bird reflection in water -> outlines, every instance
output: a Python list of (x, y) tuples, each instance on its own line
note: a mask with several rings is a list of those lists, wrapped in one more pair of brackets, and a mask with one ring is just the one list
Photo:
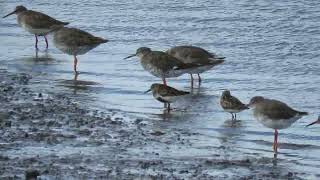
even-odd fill
[(93, 86), (94, 85), (98, 85), (99, 83), (92, 81), (79, 80), (79, 73), (74, 73), (73, 79), (69, 80), (60, 80), (59, 84), (62, 86), (69, 88), (73, 90), (73, 94), (77, 94), (78, 91), (89, 90), (89, 88)]

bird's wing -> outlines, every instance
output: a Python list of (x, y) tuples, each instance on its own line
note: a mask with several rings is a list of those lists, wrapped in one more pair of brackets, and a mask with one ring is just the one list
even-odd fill
[(263, 103), (262, 101), (262, 105), (258, 107), (264, 115), (274, 120), (287, 119), (291, 118), (297, 115), (298, 111), (295, 110), (290, 107), (286, 104), (278, 100), (266, 99)]
[(211, 53), (201, 48), (193, 46), (177, 46), (172, 48), (165, 52), (175, 57), (185, 63), (195, 63), (201, 65), (215, 65), (215, 63), (220, 64), (224, 58), (225, 57), (219, 57), (213, 53)]
[(183, 66), (185, 64), (181, 62), (181, 61), (170, 55), (160, 51), (153, 51), (147, 55), (146, 59), (149, 59), (151, 64), (152, 64), (157, 67), (163, 70), (163, 71), (167, 71), (177, 69)]
[(248, 107), (244, 104), (237, 98), (233, 96), (231, 96), (230, 100), (234, 106), (238, 109), (248, 109)]
[(177, 90), (177, 89), (167, 86), (163, 85), (165, 86), (161, 86), (163, 87), (159, 88), (159, 92), (158, 93), (162, 96), (179, 96), (189, 94), (189, 92)]
[(100, 44), (109, 41), (102, 38), (93, 36), (93, 35), (87, 32), (83, 31), (79, 29), (73, 28), (61, 28), (58, 32), (58, 36), (61, 36), (57, 39), (63, 40), (65, 44), (66, 44), (69, 46), (82, 46)]
[(209, 58), (211, 57), (211, 54), (205, 50), (204, 49), (192, 46), (177, 46), (168, 50), (167, 53), (177, 58), (185, 63), (199, 63), (203, 62), (204, 63), (209, 62)]
[(248, 107), (240, 101), (240, 100), (233, 96), (230, 97), (223, 98), (222, 97), (220, 102), (222, 107), (226, 109), (248, 109)]
[(47, 15), (40, 12), (29, 10), (25, 12), (24, 12), (21, 18), (25, 23), (33, 28), (40, 29), (49, 29), (55, 26), (61, 26), (66, 25), (69, 23), (57, 20)]

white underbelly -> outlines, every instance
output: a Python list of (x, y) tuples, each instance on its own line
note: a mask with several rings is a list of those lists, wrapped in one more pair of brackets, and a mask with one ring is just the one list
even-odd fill
[(155, 95), (154, 98), (156, 99), (160, 98), (167, 102), (171, 103), (175, 102), (179, 99), (183, 97), (184, 96), (165, 96)]
[(271, 120), (265, 116), (259, 115), (260, 116), (255, 116), (257, 120), (265, 126), (274, 129), (285, 129), (289, 127), (295, 122), (302, 117), (300, 116), (296, 116), (292, 118), (288, 119)]
[(213, 65), (210, 65), (206, 66), (202, 66), (195, 68), (193, 68), (190, 72), (190, 74), (199, 74), (209, 70), (215, 66)]
[(224, 109), (224, 111), (231, 113), (238, 113), (242, 110), (232, 109)]
[(165, 72), (155, 66), (154, 66), (150, 64), (142, 64), (143, 68), (150, 73), (155, 76), (161, 78), (168, 78), (181, 76), (183, 74), (188, 73), (188, 70), (170, 70)]
[(33, 28), (23, 23), (21, 23), (20, 26), (27, 31), (32, 34), (35, 34), (41, 36), (45, 35), (52, 31), (52, 29), (39, 29)]
[(60, 50), (65, 53), (71, 55), (82, 55), (86, 53), (97, 46), (98, 45), (90, 46), (74, 46), (70, 47), (60, 43), (58, 43), (54, 41), (55, 46)]

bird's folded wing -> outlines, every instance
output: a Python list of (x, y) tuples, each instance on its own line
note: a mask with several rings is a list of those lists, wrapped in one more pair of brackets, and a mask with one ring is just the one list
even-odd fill
[(40, 12), (32, 11), (30, 10), (24, 13), (22, 17), (22, 18), (25, 23), (33, 28), (38, 29), (49, 29), (56, 26), (60, 25), (62, 26), (68, 24), (68, 23), (57, 20), (47, 15)]

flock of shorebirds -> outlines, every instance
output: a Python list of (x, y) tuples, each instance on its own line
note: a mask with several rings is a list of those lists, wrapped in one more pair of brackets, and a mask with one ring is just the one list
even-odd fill
[[(211, 69), (215, 66), (224, 63), (224, 57), (220, 57), (201, 48), (193, 46), (176, 46), (164, 52), (160, 51), (154, 51), (149, 48), (145, 47), (138, 48), (135, 53), (125, 58), (126, 59), (134, 56), (138, 56), (144, 69), (153, 75), (162, 79), (163, 84), (153, 84), (147, 92), (152, 91), (154, 98), (164, 103), (169, 113), (171, 103), (184, 96), (189, 94), (189, 92), (181, 91), (167, 85), (166, 78), (177, 77), (185, 73), (190, 74), (191, 80), (191, 87), (193, 87), (194, 80), (193, 75), (197, 73), (199, 84), (201, 83), (201, 79), (200, 74)], [(53, 41), (56, 47), (63, 52), (74, 57), (74, 71), (77, 75), (77, 64), (78, 62), (77, 55), (81, 55), (86, 53), (99, 45), (109, 41), (103, 38), (96, 37), (89, 33), (79, 29), (64, 27), (70, 23), (57, 20), (43, 13), (27, 9), (25, 6), (17, 6), (14, 11), (3, 17), (4, 18), (13, 14), (17, 15), (18, 24), (27, 31), (35, 35), (35, 48), (38, 49), (38, 36), (44, 36), (47, 50), (48, 46), (47, 36), (49, 33), (53, 33)], [(283, 102), (258, 96), (251, 98), (249, 104), (245, 104), (235, 97), (231, 95), (230, 91), (226, 90), (222, 93), (220, 101), (221, 107), (232, 115), (232, 120), (236, 120), (236, 114), (249, 108), (253, 109), (254, 117), (265, 126), (274, 129), (274, 137), (273, 150), (275, 154), (277, 153), (278, 141), (278, 130), (287, 128), (303, 116), (309, 114), (306, 112), (301, 112), (293, 109)], [(320, 122), (320, 115), (318, 120), (308, 125), (312, 125)]]

